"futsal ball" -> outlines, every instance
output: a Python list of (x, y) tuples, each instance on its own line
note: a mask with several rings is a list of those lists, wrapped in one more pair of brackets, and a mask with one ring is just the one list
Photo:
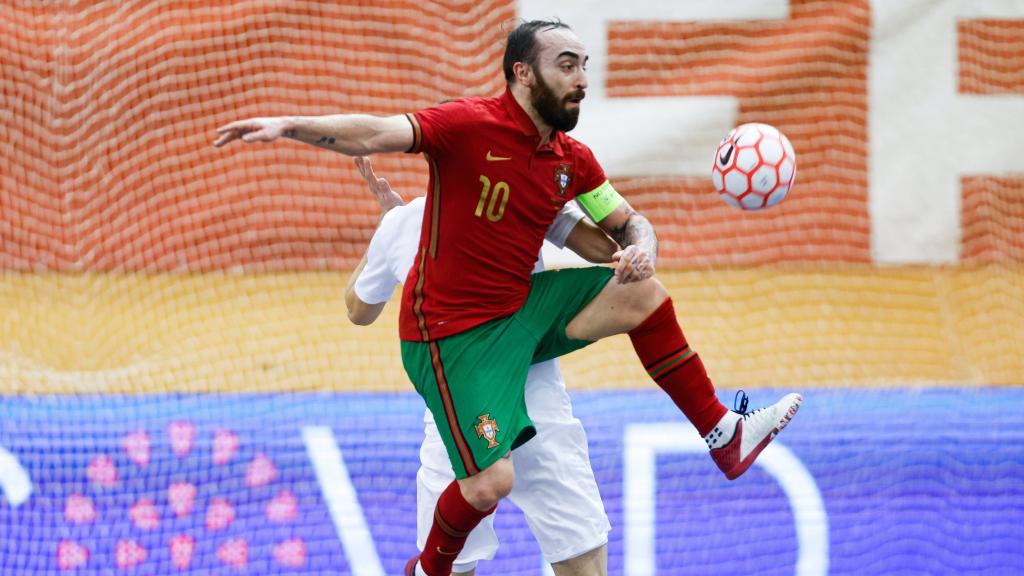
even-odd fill
[(761, 123), (747, 123), (732, 129), (721, 142), (716, 152), (712, 173), (713, 184), (722, 199), (731, 206), (742, 210), (753, 211), (771, 207), (782, 201), (792, 189), (796, 174), (796, 155), (786, 136), (773, 126)]

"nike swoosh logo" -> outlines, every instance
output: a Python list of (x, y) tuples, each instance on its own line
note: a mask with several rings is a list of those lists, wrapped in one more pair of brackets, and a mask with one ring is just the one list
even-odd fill
[(487, 152), (486, 159), (488, 161), (500, 161), (511, 160), (511, 157), (494, 156), (490, 150)]
[(729, 148), (725, 153), (725, 154), (719, 157), (720, 162), (723, 166), (728, 163), (734, 148), (731, 144)]
[(438, 554), (453, 556), (458, 554), (458, 552), (449, 552), (445, 551), (439, 546), (438, 545), (437, 550)]

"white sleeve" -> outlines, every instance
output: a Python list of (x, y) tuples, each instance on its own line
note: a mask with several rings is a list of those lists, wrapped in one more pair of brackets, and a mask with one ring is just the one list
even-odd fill
[(566, 240), (579, 221), (584, 217), (584, 213), (578, 208), (574, 202), (569, 202), (564, 205), (547, 231), (545, 238), (559, 248), (564, 248)]
[(395, 208), (390, 213), (386, 215), (371, 239), (366, 256), (366, 263), (354, 286), (355, 293), (359, 299), (368, 304), (376, 304), (389, 301), (399, 281), (388, 265), (389, 246), (395, 239), (397, 218), (392, 217), (395, 212)]

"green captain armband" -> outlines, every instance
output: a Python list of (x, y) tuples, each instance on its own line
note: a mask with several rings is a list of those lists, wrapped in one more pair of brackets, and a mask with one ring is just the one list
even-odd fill
[(620, 206), (624, 201), (620, 194), (615, 190), (607, 179), (605, 182), (595, 189), (582, 195), (577, 196), (577, 200), (590, 217), (596, 222), (600, 222), (612, 212)]

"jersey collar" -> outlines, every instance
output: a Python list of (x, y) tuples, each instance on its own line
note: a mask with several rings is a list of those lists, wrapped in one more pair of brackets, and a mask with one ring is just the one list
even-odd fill
[[(500, 98), (504, 107), (511, 118), (524, 135), (531, 138), (538, 143), (540, 139), (540, 135), (533, 121), (512, 95), (510, 88), (506, 87), (505, 91)], [(551, 151), (558, 157), (562, 157), (564, 153), (564, 140), (568, 137), (561, 131), (553, 129), (549, 144), (538, 149), (539, 152)]]

